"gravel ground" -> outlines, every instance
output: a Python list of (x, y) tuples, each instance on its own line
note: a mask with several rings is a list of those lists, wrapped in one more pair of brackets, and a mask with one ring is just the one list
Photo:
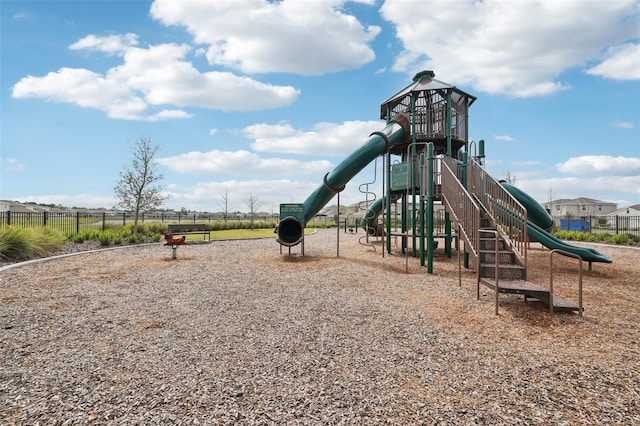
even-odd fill
[[(171, 260), (171, 250), (156, 244), (77, 255), (0, 271), (0, 425), (279, 424), (415, 424), (640, 425), (640, 362), (638, 309), (640, 305), (640, 251), (628, 248), (597, 247), (615, 260), (611, 265), (596, 264), (593, 271), (584, 273), (584, 317), (566, 312), (551, 316), (544, 307), (516, 296), (500, 295), (500, 316), (493, 315), (493, 293), (486, 288), (476, 301), (474, 272), (464, 270), (462, 286), (458, 286), (457, 261), (438, 253), (432, 276), (412, 258), (405, 273), (406, 257), (386, 254), (357, 244), (361, 235), (340, 233), (340, 257), (336, 257), (336, 229), (307, 236), (303, 258), (299, 246), (281, 256), (276, 240), (220, 241), (179, 247), (177, 260)], [(559, 258), (554, 285), (562, 296), (574, 296), (577, 279), (575, 260)], [(543, 285), (547, 279), (548, 251), (533, 247), (530, 252), (531, 278)]]

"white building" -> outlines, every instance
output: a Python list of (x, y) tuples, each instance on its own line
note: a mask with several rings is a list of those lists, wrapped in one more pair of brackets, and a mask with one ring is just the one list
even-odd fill
[(585, 220), (593, 216), (605, 216), (617, 210), (617, 204), (610, 202), (603, 201), (582, 197), (574, 199), (561, 199), (547, 202), (542, 204), (545, 209), (549, 212), (552, 217), (557, 218), (573, 218)]
[(640, 227), (640, 204), (627, 207), (621, 208), (607, 214), (606, 223), (609, 228), (626, 229), (636, 228)]

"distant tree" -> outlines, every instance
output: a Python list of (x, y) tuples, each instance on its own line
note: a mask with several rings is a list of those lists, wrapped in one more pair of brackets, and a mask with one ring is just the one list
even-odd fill
[(505, 182), (511, 185), (515, 186), (516, 184), (517, 179), (515, 175), (513, 175), (510, 171), (506, 171), (505, 177), (503, 179)]
[(120, 174), (120, 178), (114, 187), (115, 196), (118, 201), (115, 207), (134, 212), (134, 220), (133, 233), (136, 234), (138, 229), (138, 221), (140, 213), (146, 210), (156, 209), (162, 206), (166, 198), (161, 192), (163, 188), (159, 183), (165, 176), (157, 170), (154, 160), (159, 146), (152, 146), (149, 138), (140, 137), (132, 145), (132, 153), (133, 157), (130, 165), (124, 167)]
[(224, 221), (227, 221), (232, 210), (235, 209), (235, 204), (231, 201), (228, 188), (224, 188), (226, 189), (220, 193), (221, 201), (219, 202), (219, 206), (222, 211)]
[(250, 226), (252, 231), (254, 230), (254, 223), (256, 216), (256, 214), (260, 208), (261, 208), (262, 204), (257, 197), (250, 193), (246, 200), (246, 204), (248, 208), (249, 212), (248, 213), (250, 222)]

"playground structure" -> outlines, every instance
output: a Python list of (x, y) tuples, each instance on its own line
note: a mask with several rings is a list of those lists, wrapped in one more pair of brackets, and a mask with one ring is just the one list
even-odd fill
[[(366, 143), (340, 163), (334, 170), (326, 174), (321, 185), (301, 204), (281, 204), (280, 221), (277, 228), (277, 240), (281, 246), (291, 247), (304, 242), (304, 226), (356, 175), (379, 156), (383, 156), (382, 197), (370, 201), (362, 222), (367, 235), (382, 237), (385, 252), (392, 253), (392, 236), (401, 238), (401, 252), (420, 258), (421, 267), (426, 265), (428, 273), (433, 273), (434, 250), (436, 246), (434, 230), (434, 202), (441, 202), (445, 208), (444, 231), (436, 236), (444, 238), (444, 251), (449, 258), (452, 254), (452, 243), (455, 239), (459, 258), (463, 255), (465, 267), (477, 270), (478, 298), (480, 283), (494, 290), (498, 310), (498, 293), (514, 293), (546, 303), (551, 310), (583, 311), (581, 294), (582, 262), (587, 261), (591, 270), (593, 262), (611, 263), (611, 259), (594, 250), (569, 245), (547, 232), (554, 223), (547, 211), (526, 193), (505, 182), (499, 182), (484, 170), (484, 140), (476, 142), (469, 140), (469, 108), (477, 98), (453, 86), (436, 79), (433, 71), (423, 71), (415, 75), (411, 84), (381, 104), (380, 118), (388, 122), (384, 130), (372, 133)], [(579, 259), (579, 300), (576, 304), (553, 294), (553, 276), (547, 289), (527, 281), (529, 241), (537, 241), (551, 250), (550, 263), (555, 253)], [(400, 218), (392, 220), (392, 204)]]

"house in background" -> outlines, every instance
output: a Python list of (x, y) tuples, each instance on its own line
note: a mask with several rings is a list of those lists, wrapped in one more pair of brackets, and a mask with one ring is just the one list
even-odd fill
[(23, 213), (35, 213), (34, 209), (29, 206), (14, 201), (6, 200), (0, 200), (0, 212)]
[(632, 206), (621, 208), (607, 214), (606, 223), (609, 228), (614, 228), (618, 230), (627, 230), (640, 228), (640, 203)]
[(605, 216), (617, 210), (617, 203), (602, 201), (584, 197), (580, 197), (573, 199), (561, 199), (542, 203), (543, 207), (548, 211), (553, 218), (572, 218), (585, 220), (593, 216)]

